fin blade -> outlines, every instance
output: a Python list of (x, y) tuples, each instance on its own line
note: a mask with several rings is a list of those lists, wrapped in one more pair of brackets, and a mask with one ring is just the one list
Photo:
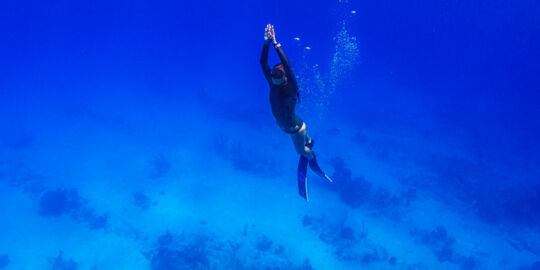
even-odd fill
[(307, 202), (308, 200), (307, 187), (307, 171), (308, 161), (306, 157), (302, 156), (301, 155), (299, 160), (298, 167), (298, 176), (297, 180), (298, 186), (299, 195), (305, 199)]
[(311, 160), (309, 160), (309, 165), (312, 171), (321, 177), (329, 181), (329, 182), (334, 183), (332, 179), (322, 170), (318, 164), (315, 154), (314, 152), (313, 155), (313, 159)]

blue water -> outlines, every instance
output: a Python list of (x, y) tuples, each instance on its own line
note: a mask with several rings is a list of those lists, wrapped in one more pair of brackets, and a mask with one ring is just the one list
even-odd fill
[[(152, 269), (505, 269), (540, 270), (540, 1), (346, 1), (27, 1), (3, 0), (0, 6), (0, 269)], [(315, 150), (321, 166), (334, 180), (332, 184), (308, 172), (309, 203), (298, 196), (296, 179), (298, 156), (290, 139), (275, 123), (268, 100), (269, 90), (259, 64), (265, 25), (275, 24), (276, 36), (290, 60), (300, 86), (301, 103), (296, 108), (316, 142)], [(270, 66), (280, 60), (270, 47)]]

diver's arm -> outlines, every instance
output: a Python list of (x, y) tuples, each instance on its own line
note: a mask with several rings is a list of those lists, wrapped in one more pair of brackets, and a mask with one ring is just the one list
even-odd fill
[(270, 68), (268, 64), (269, 44), (270, 43), (265, 41), (261, 55), (261, 57), (260, 61), (263, 72), (266, 79), (269, 80), (271, 79), (271, 73)]
[(260, 63), (264, 74), (266, 79), (270, 82), (271, 78), (271, 74), (269, 65), (268, 64), (269, 44), (272, 38), (271, 39), (270, 30), (270, 25), (267, 25), (266, 30), (265, 28), (264, 44), (263, 49), (261, 55)]
[(289, 61), (282, 49), (281, 44), (277, 42), (275, 32), (275, 30), (273, 26), (271, 26), (270, 31), (270, 36), (276, 50), (281, 61), (285, 68), (285, 72), (287, 73), (287, 79), (292, 83), (297, 84), (295, 76)]
[(287, 74), (287, 79), (291, 82), (292, 82), (296, 84), (296, 78), (293, 71), (289, 61), (284, 52), (282, 48), (281, 49), (281, 44), (274, 42), (274, 45), (279, 57), (285, 68), (285, 70)]

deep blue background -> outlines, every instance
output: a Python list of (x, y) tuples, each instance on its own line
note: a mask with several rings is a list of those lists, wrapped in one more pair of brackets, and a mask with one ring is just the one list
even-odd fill
[[(47, 96), (53, 93), (71, 97), (82, 91), (96, 91), (94, 86), (102, 84), (143, 84), (151, 91), (157, 91), (167, 95), (183, 96), (200, 88), (211, 88), (211, 92), (227, 90), (238, 96), (247, 96), (253, 101), (266, 94), (261, 83), (257, 60), (261, 42), (261, 33), (266, 23), (276, 24), (277, 38), (290, 48), (294, 37), (299, 36), (313, 48), (313, 56), (324, 69), (331, 56), (333, 34), (336, 30), (336, 3), (327, 1), (260, 2), (248, 1), (77, 1), (8, 1), (1, 2), (0, 16), (2, 91), (10, 94), (34, 92)], [(360, 42), (361, 63), (349, 79), (359, 83), (357, 89), (338, 93), (349, 100), (359, 93), (372, 91), (374, 85), (397, 85), (402, 88), (397, 92), (390, 87), (376, 90), (400, 96), (401, 91), (409, 91), (438, 103), (445, 103), (444, 110), (455, 118), (505, 125), (521, 139), (531, 144), (538, 133), (537, 110), (540, 30), (539, 3), (531, 0), (514, 3), (506, 1), (352, 1), (349, 8), (357, 11), (350, 29)], [(209, 85), (207, 78), (217, 83)]]

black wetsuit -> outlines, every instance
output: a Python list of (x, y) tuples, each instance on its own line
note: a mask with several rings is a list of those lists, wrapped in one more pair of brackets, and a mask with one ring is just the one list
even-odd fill
[(268, 64), (269, 43), (265, 43), (263, 49), (260, 60), (264, 75), (270, 86), (270, 102), (273, 114), (276, 119), (277, 124), (287, 133), (296, 133), (302, 127), (303, 122), (295, 112), (295, 107), (298, 100), (298, 87), (294, 73), (288, 60), (280, 46), (276, 46), (276, 50), (283, 65), (284, 64), (286, 80), (280, 85), (276, 85), (272, 83), (271, 70)]

